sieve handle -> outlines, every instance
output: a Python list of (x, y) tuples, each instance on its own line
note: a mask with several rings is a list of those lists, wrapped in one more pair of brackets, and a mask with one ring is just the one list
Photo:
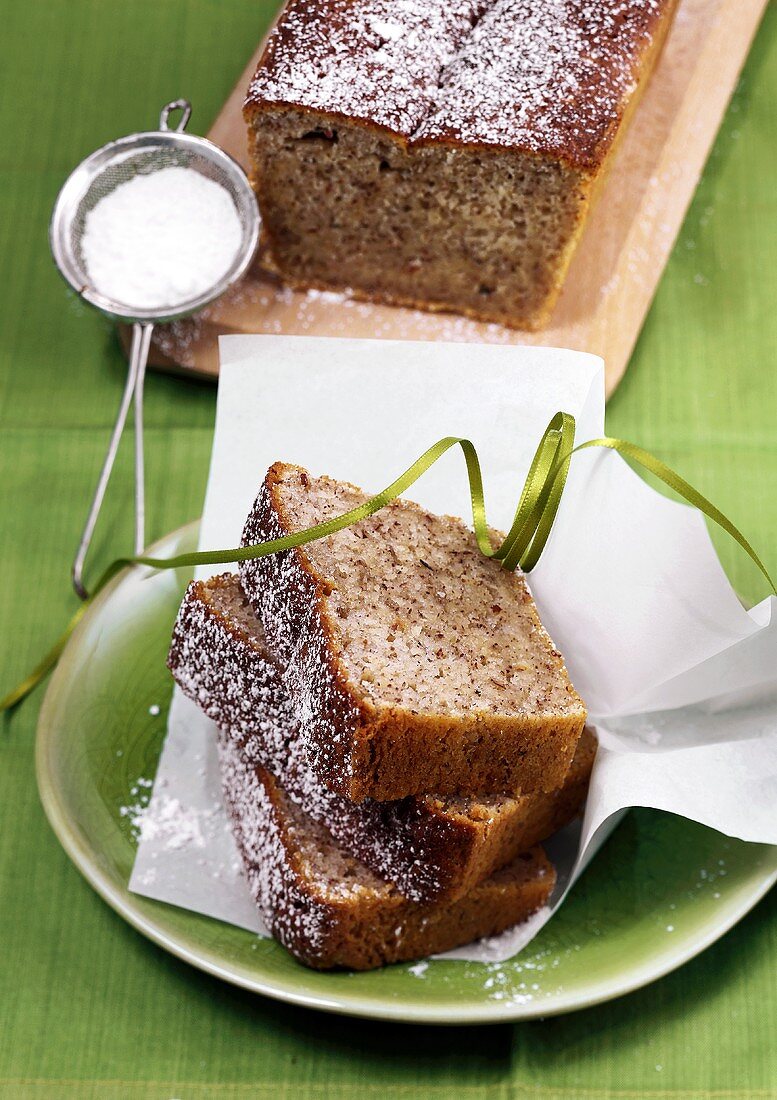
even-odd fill
[(143, 432), (143, 388), (153, 324), (136, 322), (133, 326), (132, 343), (127, 379), (106, 454), (74, 561), (71, 574), (75, 591), (84, 600), (88, 595), (83, 583), (83, 573), (85, 561), (92, 539), (125, 425), (130, 406), (134, 396), (135, 423), (135, 554), (141, 554), (145, 547), (145, 510)]
[(161, 131), (166, 132), (170, 130), (169, 121), (169, 116), (173, 111), (180, 110), (182, 114), (177, 126), (174, 128), (176, 132), (183, 132), (185, 129), (190, 119), (192, 111), (191, 103), (183, 97), (174, 101), (167, 103), (162, 109), (160, 116), (159, 127)]
[(141, 555), (145, 549), (145, 495), (143, 414), (144, 384), (153, 325), (149, 323), (136, 323), (133, 327), (133, 336), (131, 360), (135, 360), (134, 419), (135, 485), (135, 555)]

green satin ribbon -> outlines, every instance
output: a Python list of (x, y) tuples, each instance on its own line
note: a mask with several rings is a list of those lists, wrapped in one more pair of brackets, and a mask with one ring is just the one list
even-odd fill
[(510, 530), (497, 549), (492, 546), (486, 516), (482, 473), (476, 449), (469, 439), (447, 436), (433, 445), (390, 485), (361, 505), (340, 516), (279, 539), (245, 547), (183, 554), (170, 558), (156, 558), (143, 555), (117, 559), (103, 572), (90, 596), (80, 606), (54, 647), (22, 682), (0, 701), (0, 712), (8, 710), (25, 698), (56, 664), (72, 632), (96, 596), (123, 568), (142, 564), (155, 569), (165, 569), (236, 563), (291, 549), (328, 536), (373, 515), (412, 486), (439, 458), (456, 445), (462, 448), (468, 476), (475, 538), (482, 553), (501, 562), (505, 569), (529, 572), (536, 566), (550, 534), (563, 493), (573, 453), (593, 447), (612, 449), (649, 471), (721, 527), (740, 544), (764, 576), (774, 594), (777, 590), (762, 560), (736, 526), (706, 498), (668, 466), (647, 451), (625, 441), (605, 436), (574, 446), (575, 420), (569, 413), (559, 412), (552, 418), (535, 453), (523, 487)]

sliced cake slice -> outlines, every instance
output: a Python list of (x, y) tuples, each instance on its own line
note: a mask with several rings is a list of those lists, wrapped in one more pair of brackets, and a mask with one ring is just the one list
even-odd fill
[(221, 734), (219, 746), (225, 799), (251, 891), (269, 930), (300, 962), (317, 969), (344, 968), (363, 970), (434, 954), (501, 931), (527, 918), (547, 903), (555, 883), (555, 872), (541, 848), (533, 848), (454, 903), (422, 905), (410, 901), (343, 850), (323, 826), (308, 818), (267, 770), (253, 767), (226, 734)]
[(323, 786), (306, 761), (304, 741), (284, 689), (279, 668), (267, 648), (261, 624), (245, 598), (237, 576), (226, 574), (189, 585), (175, 625), (168, 663), (178, 684), (225, 732), (250, 763), (263, 765), (277, 777), (285, 791), (308, 815), (325, 826), (348, 853), (364, 862), (378, 876), (394, 883), (406, 897), (417, 902), (457, 898), (495, 871), (572, 820), (584, 803), (597, 743), (590, 731), (584, 732), (562, 786), (556, 792), (519, 796), (445, 798), (426, 794), (394, 802), (352, 802)]
[[(566, 775), (585, 722), (585, 708), (570, 681), (562, 658), (543, 628), (523, 576), (482, 555), (470, 530), (458, 519), (434, 515), (412, 503), (395, 501), (367, 520), (307, 546), (241, 563), (241, 585), (263, 623), (270, 650), (278, 657), (288, 695), (301, 722), (313, 771), (332, 789), (353, 800), (390, 800), (421, 793), (456, 794), (528, 793), (557, 790)], [(367, 496), (355, 486), (326, 477), (312, 477), (302, 468), (278, 462), (270, 468), (244, 528), (243, 544), (250, 545), (306, 528), (362, 504)]]

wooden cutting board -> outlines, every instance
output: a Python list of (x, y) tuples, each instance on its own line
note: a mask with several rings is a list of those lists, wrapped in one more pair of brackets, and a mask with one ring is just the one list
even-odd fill
[[(457, 317), (358, 302), (331, 293), (295, 293), (255, 267), (233, 290), (198, 316), (156, 330), (150, 360), (155, 367), (212, 379), (218, 375), (217, 335), (224, 333), (268, 333), (546, 345), (596, 352), (605, 359), (607, 394), (611, 394), (621, 379), (768, 0), (681, 0), (675, 21), (653, 75), (616, 150), (610, 172), (587, 225), (550, 324), (541, 333), (527, 333)], [(207, 136), (246, 166), (246, 135), (241, 113), (244, 94), (262, 48), (260, 44)]]

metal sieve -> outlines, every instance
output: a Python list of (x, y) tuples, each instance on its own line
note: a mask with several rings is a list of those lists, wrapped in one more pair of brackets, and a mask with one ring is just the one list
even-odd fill
[[(83, 569), (129, 410), (134, 398), (135, 467), (135, 554), (142, 553), (145, 547), (143, 432), (143, 386), (153, 326), (194, 313), (224, 293), (246, 271), (257, 249), (260, 220), (255, 197), (243, 169), (224, 151), (205, 138), (183, 133), (192, 113), (189, 101), (180, 99), (167, 104), (160, 114), (159, 130), (133, 134), (107, 144), (86, 158), (71, 174), (57, 196), (50, 224), (50, 243), (54, 261), (67, 282), (86, 301), (111, 317), (133, 324), (129, 371), (118, 413), (72, 569), (73, 586), (84, 599)], [(171, 301), (156, 309), (138, 309), (102, 295), (91, 282), (81, 250), (87, 215), (114, 188), (140, 174), (148, 174), (171, 166), (189, 168), (221, 185), (230, 195), (242, 228), (241, 244), (228, 271), (216, 284), (196, 297), (183, 301)], [(182, 111), (177, 127), (170, 129), (169, 120), (171, 112)]]

